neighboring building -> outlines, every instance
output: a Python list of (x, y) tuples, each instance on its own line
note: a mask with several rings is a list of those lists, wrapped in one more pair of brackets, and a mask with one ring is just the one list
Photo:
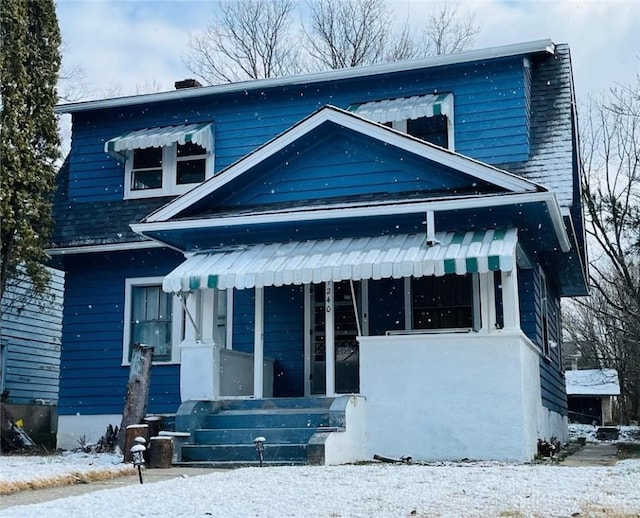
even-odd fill
[(560, 298), (587, 294), (575, 105), (569, 48), (546, 40), (397, 63), (63, 105), (57, 112), (73, 115), (71, 152), (61, 173), (51, 254), (67, 273), (58, 444), (66, 448), (84, 434), (89, 440), (120, 421), (132, 343), (141, 342), (155, 346), (149, 412), (176, 414), (176, 429), (190, 432), (192, 444), (182, 449), (185, 460), (231, 461), (256, 456), (251, 439), (263, 433), (279, 461), (344, 462), (371, 458), (373, 454), (430, 459), (531, 459), (539, 438), (566, 438), (567, 406), (561, 359)]
[(617, 369), (586, 369), (584, 370), (569, 370), (565, 372), (567, 394), (568, 398), (569, 420), (576, 423), (604, 425), (613, 422), (613, 405), (616, 396), (620, 396), (620, 387)]
[(34, 294), (30, 283), (26, 280), (10, 284), (6, 288), (2, 302), (2, 319), (0, 323), (0, 392), (7, 409), (16, 420), (22, 420), (25, 430), (35, 441), (55, 446), (55, 432), (57, 423), (56, 406), (58, 401), (64, 284), (64, 272), (50, 268), (51, 280), (47, 293)]

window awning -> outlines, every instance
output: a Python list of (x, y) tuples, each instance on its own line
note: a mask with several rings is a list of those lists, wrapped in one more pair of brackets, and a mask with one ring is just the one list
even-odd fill
[(183, 144), (191, 142), (200, 145), (209, 152), (213, 152), (214, 144), (213, 123), (200, 123), (141, 129), (129, 132), (109, 140), (105, 144), (105, 152), (112, 154), (118, 154), (123, 151), (153, 147), (163, 147), (176, 143)]
[(317, 240), (263, 244), (199, 254), (190, 257), (164, 278), (163, 289), (167, 292), (191, 291), (198, 289), (243, 289), (269, 286), (294, 285), (332, 281), (434, 276), (503, 270), (510, 271), (516, 266), (517, 229), (500, 229), (472, 232), (448, 232), (436, 233), (436, 243), (428, 247), (424, 234)]
[(451, 117), (453, 105), (453, 98), (452, 94), (447, 93), (443, 94), (434, 94), (376, 101), (352, 105), (347, 110), (374, 122), (383, 123), (406, 120), (410, 119), (414, 120), (423, 117), (431, 117), (435, 115), (444, 115)]

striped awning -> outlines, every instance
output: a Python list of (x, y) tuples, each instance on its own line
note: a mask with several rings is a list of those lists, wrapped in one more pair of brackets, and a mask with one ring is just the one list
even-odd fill
[(453, 98), (452, 94), (447, 93), (443, 94), (434, 94), (377, 101), (351, 105), (347, 110), (374, 122), (383, 123), (406, 120), (414, 120), (423, 117), (431, 117), (435, 115), (445, 115), (450, 117), (452, 113), (453, 103)]
[(112, 154), (118, 154), (125, 150), (139, 149), (153, 147), (162, 147), (174, 144), (174, 143), (183, 144), (191, 142), (200, 145), (209, 152), (213, 152), (214, 146), (213, 123), (200, 123), (141, 129), (129, 132), (109, 140), (105, 144), (105, 152)]
[(426, 237), (422, 234), (317, 240), (294, 242), (262, 244), (193, 255), (165, 277), (162, 288), (167, 292), (191, 291), (198, 289), (243, 289), (257, 287), (306, 284), (332, 281), (433, 276), (495, 271), (511, 271), (516, 265), (517, 229), (500, 229), (481, 231), (436, 233), (436, 243), (430, 246), (426, 244)]

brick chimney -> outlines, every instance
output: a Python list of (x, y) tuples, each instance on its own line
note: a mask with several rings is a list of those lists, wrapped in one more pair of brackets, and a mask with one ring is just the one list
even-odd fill
[(176, 81), (174, 84), (176, 90), (182, 89), (191, 88), (201, 87), (202, 85), (197, 79), (189, 78), (190, 79), (179, 80), (181, 81)]

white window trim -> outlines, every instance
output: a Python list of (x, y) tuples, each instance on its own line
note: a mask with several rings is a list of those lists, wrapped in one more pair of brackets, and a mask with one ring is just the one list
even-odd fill
[[(122, 366), (130, 366), (129, 353), (131, 330), (130, 330), (132, 303), (132, 288), (142, 286), (162, 286), (163, 277), (141, 277), (137, 278), (129, 278), (125, 279), (125, 289), (123, 342), (122, 355)], [(154, 361), (153, 365), (167, 365), (180, 363), (180, 350), (179, 345), (182, 340), (184, 315), (182, 306), (178, 297), (172, 295), (172, 330), (171, 359), (167, 361)]]
[[(127, 150), (126, 154), (124, 186), (124, 199), (136, 199), (185, 194), (201, 183), (192, 183), (181, 185), (177, 184), (177, 163), (179, 160), (177, 156), (177, 150), (178, 142), (162, 147), (162, 187), (157, 189), (144, 189), (134, 190), (132, 187), (132, 180), (133, 158), (134, 150)], [(213, 153), (205, 150), (206, 155), (205, 164), (205, 181), (213, 176), (214, 162), (214, 158)], [(186, 156), (183, 160), (187, 160)]]

